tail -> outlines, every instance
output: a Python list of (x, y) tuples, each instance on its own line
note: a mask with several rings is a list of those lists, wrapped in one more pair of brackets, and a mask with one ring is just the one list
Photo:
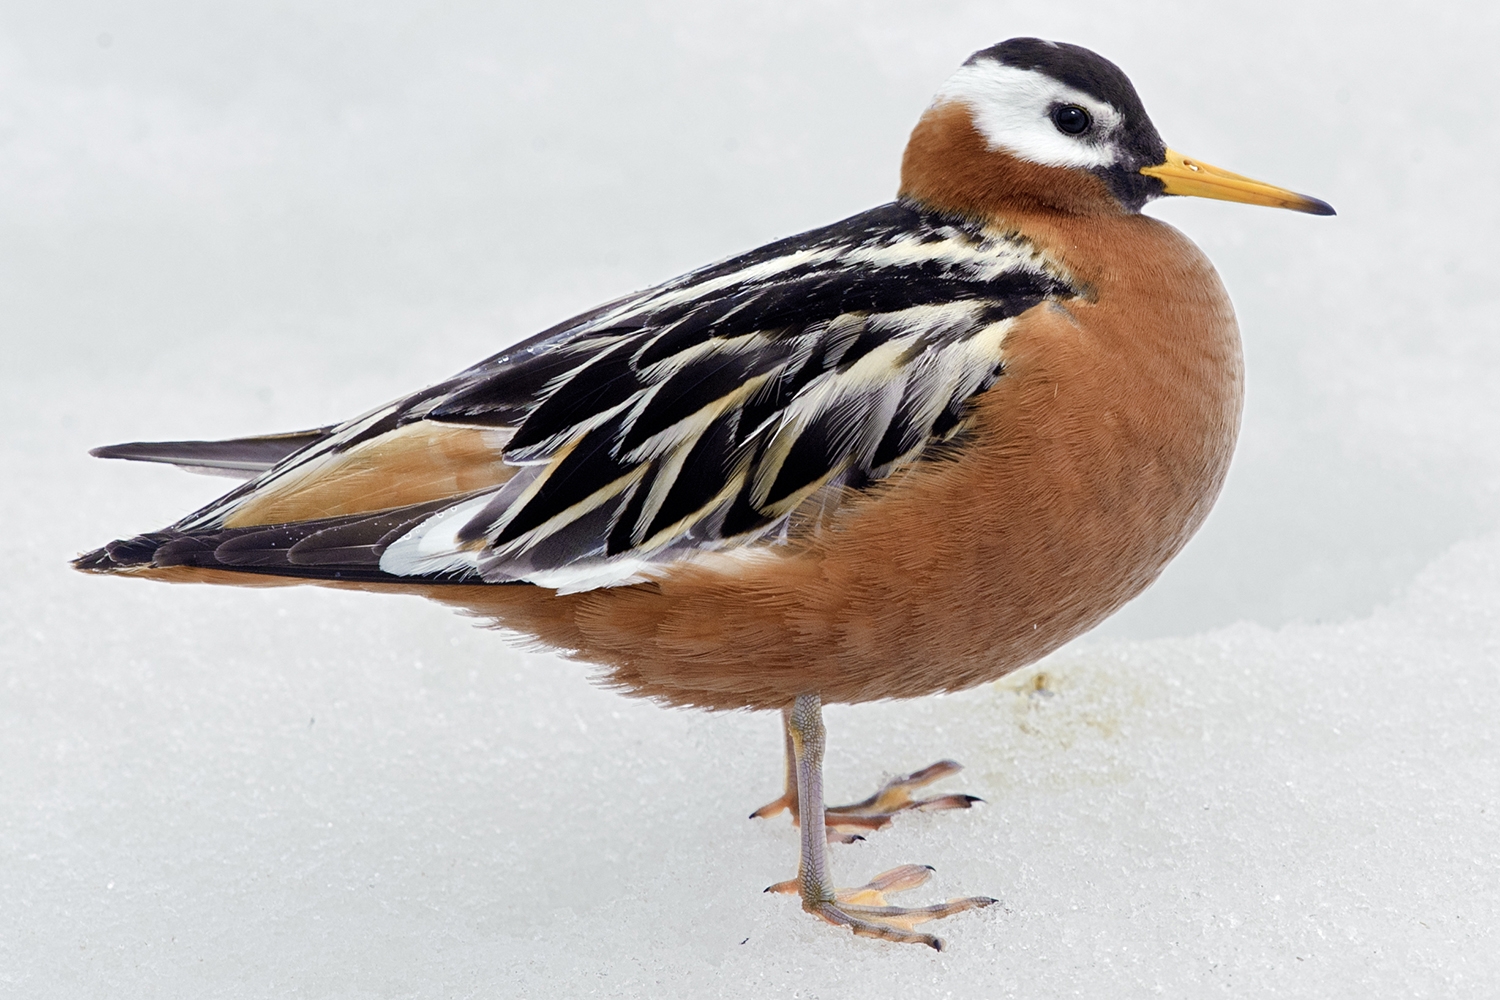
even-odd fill
[[(380, 426), (381, 410), (348, 424), (293, 433), (220, 441), (149, 442), (110, 446), (92, 452), (101, 457), (169, 463), (205, 471), (249, 477), (249, 481), (167, 528), (115, 541), (77, 557), (73, 567), (90, 573), (116, 573), (160, 579), (226, 582), (269, 583), (269, 577), (287, 577), (309, 582), (353, 582), (381, 584), (484, 583), (478, 572), (478, 556), (448, 560), (430, 570), (408, 567), (393, 573), (381, 568), (382, 556), (395, 541), (432, 515), (494, 491), (516, 471), (499, 458), (507, 431), (416, 421), (394, 427)], [(367, 435), (351, 444), (350, 435)]]
[[(355, 516), (285, 524), (191, 532), (173, 527), (114, 542), (73, 559), (73, 566), (80, 571), (105, 574), (116, 573), (162, 578), (181, 579), (211, 571), (321, 579), (373, 580), (389, 576), (378, 571), (381, 538), (389, 529), (384, 522), (407, 523), (400, 511), (389, 511), (385, 517)], [(330, 436), (336, 428), (331, 426), (311, 430), (214, 441), (199, 440), (125, 443), (92, 449), (90, 455), (101, 458), (171, 464), (192, 472), (249, 479)], [(338, 548), (312, 542), (300, 552), (318, 549), (324, 557), (302, 565), (290, 550), (317, 535), (326, 541), (329, 531), (351, 542)], [(425, 515), (433, 505), (411, 512), (414, 519)]]
[(192, 472), (246, 478), (268, 469), (284, 459), (328, 437), (336, 428), (329, 426), (304, 431), (217, 441), (132, 442), (95, 448), (89, 454), (101, 458), (171, 464)]

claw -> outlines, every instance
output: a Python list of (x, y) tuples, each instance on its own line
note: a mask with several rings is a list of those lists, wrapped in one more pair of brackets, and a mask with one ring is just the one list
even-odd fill
[[(833, 900), (818, 901), (805, 908), (832, 924), (849, 927), (856, 935), (907, 943), (924, 944), (941, 952), (942, 939), (914, 930), (917, 925), (969, 910), (987, 907), (997, 902), (994, 898), (978, 896), (952, 899), (947, 902), (912, 908), (890, 905), (884, 894), (912, 889), (926, 883), (935, 869), (922, 865), (904, 865), (880, 874), (863, 886), (835, 891)], [(790, 880), (768, 888), (768, 892), (796, 893), (801, 889), (798, 880)]]
[(789, 809), (793, 810), (794, 824), (796, 820), (794, 796), (783, 794), (782, 796), (758, 808), (749, 815), (749, 819), (768, 818), (773, 817)]

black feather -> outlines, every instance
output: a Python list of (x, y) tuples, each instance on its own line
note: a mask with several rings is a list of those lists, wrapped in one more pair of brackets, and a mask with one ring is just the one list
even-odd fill
[(693, 446), (662, 504), (643, 536), (649, 538), (671, 525), (701, 510), (723, 489), (739, 457), (733, 443), (738, 414), (730, 413), (715, 420)]
[(773, 506), (820, 479), (843, 464), (845, 455), (840, 443), (841, 436), (835, 429), (835, 422), (831, 419), (820, 419), (805, 428), (792, 444), (764, 501), (766, 507)]
[[(726, 339), (746, 330), (738, 329), (726, 320), (728, 314), (745, 306), (753, 297), (753, 292), (721, 293), (712, 296), (648, 312), (652, 327), (659, 331), (635, 360), (642, 369), (671, 357), (710, 338)], [(755, 324), (749, 330), (760, 329)]]
[(613, 556), (627, 551), (634, 547), (641, 539), (637, 537), (636, 527), (641, 517), (645, 503), (658, 471), (655, 463), (651, 463), (644, 473), (641, 480), (634, 488), (609, 533), (606, 544), (606, 555)]
[(380, 558), (387, 546), (406, 529), (428, 516), (456, 502), (454, 498), (445, 499), (406, 507), (375, 515), (343, 520), (328, 527), (303, 535), (287, 551), (287, 559), (292, 565), (313, 566), (336, 565), (352, 567), (378, 566)]
[(506, 368), (504, 378), (488, 377), (469, 382), (451, 393), (427, 414), (430, 419), (447, 422), (461, 422), (492, 426), (516, 426), (537, 406), (550, 382), (568, 373), (580, 363), (580, 353), (563, 349), (525, 358)]
[(883, 467), (907, 454), (920, 445), (930, 435), (930, 428), (919, 423), (914, 411), (919, 402), (918, 398), (909, 394), (903, 397), (885, 432), (870, 459), (870, 466), (877, 469)]
[(545, 536), (527, 548), (523, 560), (524, 564), (534, 570), (559, 568), (579, 559), (604, 554), (607, 537), (621, 506), (627, 504), (630, 497), (622, 495), (612, 498), (576, 520)]
[(749, 502), (749, 494), (752, 487), (748, 482), (729, 505), (719, 529), (720, 537), (727, 539), (757, 531), (770, 525), (775, 519)]
[(630, 344), (626, 342), (613, 346), (559, 387), (525, 419), (507, 446), (507, 456), (515, 455), (546, 441), (588, 419), (627, 400), (645, 386), (630, 357)]
[(76, 559), (73, 565), (82, 570), (104, 572), (140, 567), (162, 568), (179, 567), (221, 568), (315, 579), (382, 580), (388, 582), (476, 582), (473, 576), (446, 574), (419, 578), (394, 576), (379, 570), (379, 554), (401, 532), (444, 507), (469, 499), (466, 495), (368, 515), (360, 514), (282, 524), (194, 531), (169, 529), (115, 542)]
[[(633, 466), (614, 455), (616, 442), (621, 430), (621, 418), (617, 416), (588, 432), (547, 477), (538, 491), (511, 519), (493, 540), (494, 546), (502, 545), (530, 531), (575, 504), (581, 502), (628, 473)], [(459, 536), (462, 541), (469, 531), (468, 526)]]
[(779, 344), (751, 352), (709, 354), (685, 366), (657, 387), (649, 402), (637, 416), (620, 444), (621, 454), (629, 453), (651, 437), (724, 397), (752, 379), (765, 374), (782, 364), (791, 353), (791, 345)]

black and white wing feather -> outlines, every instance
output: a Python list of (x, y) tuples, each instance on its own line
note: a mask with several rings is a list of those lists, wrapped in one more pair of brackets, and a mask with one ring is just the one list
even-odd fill
[[(817, 496), (862, 487), (928, 455), (962, 428), (970, 400), (1002, 375), (1004, 338), (1015, 318), (1040, 303), (1080, 294), (1062, 268), (1019, 237), (905, 203), (893, 203), (700, 270), (572, 319), (441, 383), (351, 422), (169, 530), (189, 563), (230, 565), (303, 575), (532, 583), (572, 590), (632, 582), (659, 562), (696, 550), (760, 544), (779, 537), (793, 512)], [(487, 488), (413, 506), (286, 524), (231, 527), (237, 510), (334, 457), (421, 423), (484, 428), (493, 444), (492, 461), (507, 468)]]

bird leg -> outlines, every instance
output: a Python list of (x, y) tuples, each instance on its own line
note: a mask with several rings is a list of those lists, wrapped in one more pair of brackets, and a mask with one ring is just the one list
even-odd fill
[[(951, 760), (942, 760), (913, 773), (892, 779), (869, 797), (856, 803), (824, 808), (829, 841), (848, 843), (861, 839), (861, 832), (882, 829), (890, 824), (895, 813), (911, 810), (928, 812), (967, 808), (982, 800), (975, 795), (951, 794), (922, 799), (913, 796), (913, 791), (960, 771), (963, 766)], [(786, 774), (784, 794), (753, 812), (751, 818), (771, 817), (789, 809), (795, 826), (800, 823), (797, 774), (790, 707), (782, 711), (784, 725)]]
[(911, 908), (888, 905), (884, 894), (917, 887), (929, 879), (932, 868), (909, 864), (883, 873), (862, 887), (842, 890), (834, 888), (828, 871), (822, 781), (825, 736), (819, 695), (800, 695), (787, 715), (789, 742), (794, 763), (797, 801), (807, 821), (800, 824), (800, 854), (797, 878), (768, 887), (767, 892), (800, 893), (804, 909), (833, 924), (850, 927), (854, 934), (901, 942), (924, 944), (941, 951), (942, 943), (937, 937), (914, 930), (921, 923), (992, 904), (997, 901), (988, 897), (967, 897), (925, 907)]

